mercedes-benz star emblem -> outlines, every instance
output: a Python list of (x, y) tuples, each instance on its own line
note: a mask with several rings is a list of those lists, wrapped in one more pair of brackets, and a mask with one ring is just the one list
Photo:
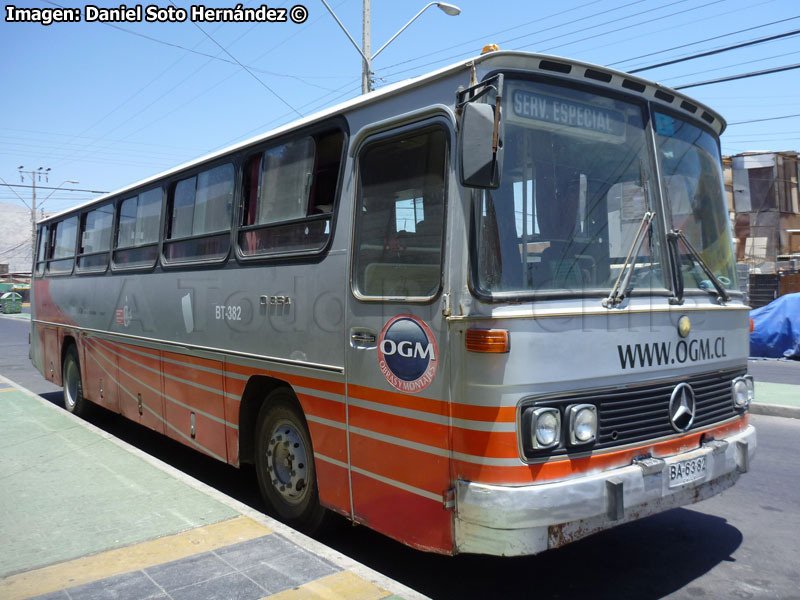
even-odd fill
[(694, 392), (690, 385), (684, 382), (676, 386), (673, 391), (670, 399), (669, 412), (670, 422), (674, 430), (679, 433), (684, 433), (690, 429), (694, 421), (696, 410), (696, 402)]

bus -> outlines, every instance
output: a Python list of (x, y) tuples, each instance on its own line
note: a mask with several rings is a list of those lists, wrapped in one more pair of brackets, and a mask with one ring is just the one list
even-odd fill
[(331, 510), (421, 551), (528, 556), (619, 524), (708, 497), (731, 487), (753, 459), (757, 437), (748, 417), (754, 382), (747, 372), (749, 312), (738, 287), (722, 178), (719, 138), (726, 123), (716, 112), (676, 91), (612, 69), (558, 57), (513, 51), (490, 51), (478, 57), (381, 89), (165, 172), (40, 222), (34, 266), (31, 360), (47, 379), (63, 387), (66, 410), (79, 414), (95, 403), (230, 465), (253, 464), (266, 506), (298, 530), (313, 531)]

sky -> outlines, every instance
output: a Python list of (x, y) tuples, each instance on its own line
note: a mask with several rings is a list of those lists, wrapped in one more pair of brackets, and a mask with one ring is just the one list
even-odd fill
[[(21, 1), (16, 8), (80, 8), (81, 22), (50, 24), (7, 22), (7, 3), (0, 21), (0, 183), (30, 185), (30, 175), (21, 183), (19, 171), (51, 170), (37, 185), (61, 188), (37, 191), (37, 203), (51, 215), (98, 196), (90, 191), (112, 191), (361, 94), (361, 57), (319, 0), (301, 0), (308, 16), (303, 23), (177, 22), (85, 22), (86, 4), (60, 0)], [(462, 14), (451, 17), (431, 6), (373, 61), (377, 88), (478, 55), (484, 44), (495, 43), (505, 50), (522, 50), (564, 56), (626, 71), (800, 29), (800, 7), (796, 0), (529, 0), (454, 0)], [(719, 112), (731, 124), (722, 138), (723, 155), (753, 150), (800, 150), (800, 69), (681, 90)], [(800, 34), (645, 71), (638, 75), (672, 87), (800, 63)], [(372, 0), (372, 47), (374, 52), (422, 8), (425, 0)], [(359, 44), (361, 37), (363, 0), (328, 0), (337, 15)], [(0, 185), (0, 202), (30, 205), (32, 189)], [(205, 7), (230, 8), (236, 3), (212, 0)], [(267, 6), (291, 9), (296, 3), (279, 1)], [(154, 0), (153, 7), (172, 8), (170, 0)], [(260, 0), (249, 0), (244, 7), (261, 7)], [(174, 6), (189, 10), (190, 4), (176, 0)], [(119, 7), (119, 3), (98, 3), (100, 7)]]

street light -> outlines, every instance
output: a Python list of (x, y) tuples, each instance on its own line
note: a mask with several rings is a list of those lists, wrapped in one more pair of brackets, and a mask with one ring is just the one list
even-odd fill
[(79, 184), (79, 181), (73, 180), (66, 180), (62, 182), (50, 192), (47, 197), (46, 196), (39, 205), (39, 209), (43, 205), (46, 200), (50, 198), (53, 194), (65, 184), (69, 183), (70, 184)]
[(426, 5), (398, 31), (375, 53), (371, 55), (371, 0), (364, 0), (362, 50), (325, 0), (321, 0), (324, 5), (361, 55), (363, 60), (362, 67), (362, 93), (365, 94), (372, 90), (371, 71), (372, 62), (385, 48), (430, 7), (435, 6), (450, 16), (458, 16), (462, 10), (454, 5), (443, 2), (431, 2)]

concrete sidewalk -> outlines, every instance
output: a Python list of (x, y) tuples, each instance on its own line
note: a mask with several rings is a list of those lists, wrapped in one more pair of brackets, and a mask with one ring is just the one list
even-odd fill
[(7, 600), (22, 598), (97, 599), (101, 598), (199, 600), (208, 598), (353, 599), (422, 598), (417, 593), (209, 487), (74, 416), (0, 376), (0, 538), (0, 598)]
[(762, 382), (755, 380), (755, 399), (751, 406), (751, 413), (756, 414), (794, 418), (800, 419), (800, 381), (796, 384)]

